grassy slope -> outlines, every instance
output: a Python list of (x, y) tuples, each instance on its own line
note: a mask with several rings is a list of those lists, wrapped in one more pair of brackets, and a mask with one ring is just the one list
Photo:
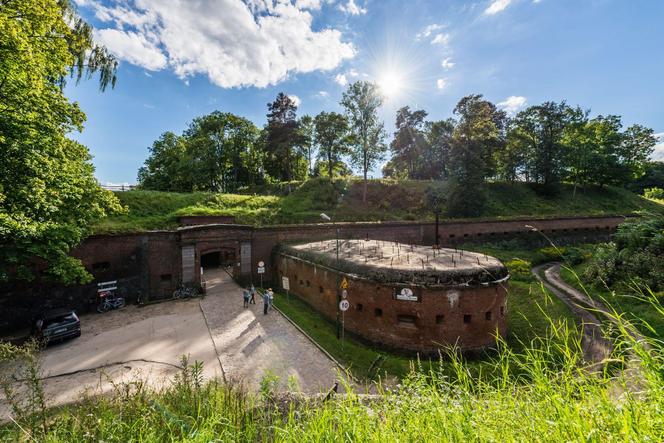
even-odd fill
[[(184, 194), (147, 191), (120, 192), (116, 194), (129, 211), (126, 215), (114, 216), (101, 221), (93, 227), (95, 233), (131, 232), (155, 229), (166, 229), (176, 227), (176, 217), (180, 215), (235, 215), (237, 223), (264, 225), (284, 223), (320, 222), (319, 214), (324, 211), (338, 221), (366, 221), (431, 220), (432, 214), (425, 205), (424, 192), (430, 186), (439, 187), (444, 185), (436, 182), (416, 181), (397, 182), (388, 180), (372, 180), (369, 185), (367, 204), (362, 204), (362, 182), (357, 180), (332, 184), (324, 180), (311, 180), (301, 185), (287, 196), (263, 196), (199, 193)], [(641, 210), (664, 212), (664, 205), (660, 202), (649, 201), (628, 191), (616, 188), (590, 189), (579, 193), (573, 200), (571, 187), (564, 187), (560, 195), (554, 198), (546, 198), (538, 195), (524, 184), (490, 183), (487, 188), (487, 203), (482, 217), (548, 216), (575, 215), (626, 214)]]
[[(627, 319), (635, 324), (640, 330), (643, 333), (650, 336), (660, 338), (664, 337), (664, 319), (661, 314), (655, 308), (652, 303), (655, 300), (648, 300), (649, 294), (642, 294), (636, 297), (633, 292), (628, 291), (614, 290), (600, 284), (592, 284), (592, 282), (586, 281), (583, 276), (587, 262), (572, 267), (563, 267), (561, 270), (561, 278), (566, 282), (572, 286), (611, 307), (619, 313), (625, 314)], [(661, 303), (662, 297), (659, 297)]]

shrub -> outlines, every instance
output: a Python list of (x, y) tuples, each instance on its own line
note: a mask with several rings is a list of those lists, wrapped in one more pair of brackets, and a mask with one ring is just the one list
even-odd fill
[(531, 278), (531, 263), (527, 261), (521, 259), (515, 258), (505, 263), (505, 267), (506, 266), (512, 278), (519, 280), (525, 280)]
[(660, 200), (664, 199), (664, 189), (658, 187), (654, 187), (652, 188), (648, 188), (644, 189), (644, 195), (646, 198), (653, 199), (660, 199)]

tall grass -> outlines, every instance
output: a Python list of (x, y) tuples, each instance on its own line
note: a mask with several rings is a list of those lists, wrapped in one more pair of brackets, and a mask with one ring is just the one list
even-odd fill
[[(202, 380), (202, 364), (182, 359), (181, 369), (169, 385), (158, 391), (149, 391), (141, 381), (116, 386), (114, 395), (100, 398), (86, 398), (79, 404), (43, 411), (37, 402), (24, 404), (34, 406), (33, 414), (13, 415), (12, 421), (0, 427), (0, 440), (66, 442), (81, 441), (128, 442), (190, 441), (195, 442), (224, 441), (240, 442), (265, 441), (362, 441), (381, 442), (404, 441), (476, 441), (499, 442), (524, 441), (588, 441), (593, 442), (632, 441), (659, 442), (664, 439), (664, 348), (662, 342), (652, 339), (635, 338), (630, 332), (633, 328), (621, 315), (615, 315), (612, 333), (615, 351), (605, 361), (594, 363), (584, 361), (578, 332), (565, 321), (551, 320), (545, 334), (515, 348), (500, 339), (497, 343), (498, 351), (486, 364), (486, 373), (476, 375), (462, 355), (452, 349), (442, 356), (439, 365), (422, 365), (405, 377), (400, 385), (389, 389), (378, 385), (381, 396), (364, 396), (348, 385), (346, 394), (311, 397), (278, 394), (274, 375), (267, 374), (258, 394), (249, 394), (238, 385)], [(653, 309), (664, 317), (664, 309), (653, 299)], [(32, 388), (41, 389), (37, 379)]]

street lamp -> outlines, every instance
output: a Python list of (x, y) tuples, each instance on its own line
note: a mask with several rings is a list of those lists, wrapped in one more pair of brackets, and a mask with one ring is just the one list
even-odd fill
[[(340, 283), (339, 278), (340, 280), (339, 255), (339, 235), (340, 231), (339, 228), (336, 228), (336, 265), (337, 269), (336, 276), (336, 287), (337, 303), (336, 322), (337, 338), (340, 339), (341, 338), (340, 315), (339, 306), (341, 299), (340, 291), (339, 289)], [(321, 213), (320, 216), (325, 221), (329, 222), (333, 219), (325, 213)]]

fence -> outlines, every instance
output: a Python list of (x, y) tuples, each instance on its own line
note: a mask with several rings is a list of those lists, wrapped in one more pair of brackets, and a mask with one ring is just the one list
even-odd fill
[(107, 190), (114, 191), (129, 191), (137, 188), (137, 185), (133, 185), (125, 184), (123, 185), (101, 185), (102, 188)]

